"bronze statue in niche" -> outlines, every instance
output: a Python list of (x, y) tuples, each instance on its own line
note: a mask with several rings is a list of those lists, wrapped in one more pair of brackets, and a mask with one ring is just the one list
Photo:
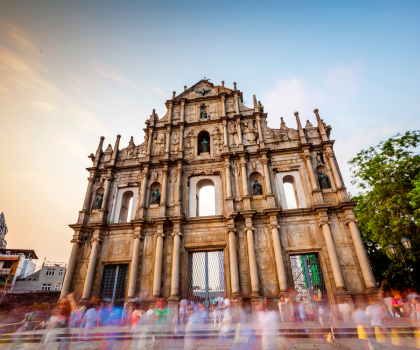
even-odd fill
[(262, 195), (263, 193), (261, 184), (259, 183), (257, 179), (254, 180), (253, 189), (254, 195)]
[(160, 204), (160, 199), (161, 195), (158, 188), (156, 188), (152, 195), (152, 200), (151, 204)]
[(103, 197), (103, 193), (99, 193), (101, 194), (97, 195), (93, 206), (92, 209), (101, 209), (102, 205)]
[(331, 188), (331, 185), (328, 176), (324, 175), (321, 170), (319, 177), (318, 178), (319, 184), (321, 189), (327, 189)]

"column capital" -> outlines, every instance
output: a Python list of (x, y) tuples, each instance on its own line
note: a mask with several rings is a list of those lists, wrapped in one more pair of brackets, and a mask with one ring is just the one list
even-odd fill
[(227, 230), (228, 235), (231, 231), (234, 235), (237, 231), (237, 229), (236, 228), (231, 228)]
[(241, 167), (245, 167), (247, 163), (246, 160), (240, 160), (239, 163), (241, 166)]
[(225, 168), (226, 169), (230, 169), (230, 163), (226, 162), (223, 164), (224, 169)]
[(246, 230), (249, 230), (253, 231), (256, 229), (252, 226), (248, 226), (250, 227), (246, 227)]
[(172, 232), (172, 234), (170, 235), (175, 236), (183, 236), (183, 234), (179, 231), (175, 231), (177, 232)]
[(223, 100), (225, 100), (225, 95), (223, 93), (221, 96), (222, 101)]
[(138, 239), (142, 240), (144, 237), (140, 234), (133, 234), (133, 239)]
[(259, 121), (260, 121), (260, 115), (258, 114), (256, 114), (256, 120)]
[(181, 105), (184, 106), (185, 105), (185, 101), (183, 100), (181, 100)]
[(74, 238), (69, 242), (72, 243), (79, 243), (77, 244), (81, 243), (81, 240), (78, 238)]
[(358, 223), (358, 220), (355, 218), (347, 218), (345, 222), (346, 226), (347, 225), (351, 222)]
[(87, 179), (89, 182), (90, 183), (94, 182), (95, 178), (94, 180), (94, 177), (88, 177)]
[(267, 165), (269, 161), (270, 160), (266, 158), (262, 158), (261, 160), (260, 158), (260, 162), (265, 165)]
[(157, 237), (165, 237), (165, 234), (163, 233), (155, 233), (154, 236)]
[(325, 151), (325, 153), (328, 158), (330, 158), (334, 157), (335, 154), (333, 150), (329, 149)]
[(319, 225), (321, 227), (326, 224), (329, 224), (327, 225), (332, 224), (330, 223), (332, 222), (327, 219), (321, 219)]
[(269, 227), (270, 229), (274, 229), (275, 228), (280, 229), (280, 225), (270, 225)]
[(96, 242), (101, 243), (102, 242), (102, 238), (98, 237), (93, 237), (91, 240), (92, 243), (96, 241)]

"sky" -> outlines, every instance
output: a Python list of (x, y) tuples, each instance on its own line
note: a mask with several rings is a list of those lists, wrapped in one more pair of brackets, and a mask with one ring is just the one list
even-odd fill
[(161, 118), (165, 113), (165, 100), (171, 98), (173, 90), (179, 93), (205, 77), (215, 84), (225, 81), (226, 87), (233, 87), (233, 81), (243, 91), (245, 104), (252, 107), (252, 95), (262, 102), (268, 115), (268, 126), (278, 128), (282, 116), (288, 127), (296, 128), (294, 112), (299, 111), (303, 125), (308, 120), (316, 124), (313, 108), (318, 108), (322, 119), (331, 125), (337, 159), (346, 184), (352, 194), (356, 194), (347, 162), (361, 150), (399, 133), (420, 128), (420, 20), (420, 1), (207, 1), (85, 1), (1, 0), (0, 8), (0, 212), (4, 212), (9, 230), (7, 241), (10, 248), (34, 249), (40, 260), (67, 262), (71, 247), (72, 230), (67, 226), (76, 222), (86, 191), (90, 153), (95, 153), (101, 136), (105, 136), (104, 149), (110, 143), (114, 145), (117, 133), (122, 135), (120, 149), (127, 146), (132, 135), (136, 144), (142, 143), (144, 123), (154, 108)]

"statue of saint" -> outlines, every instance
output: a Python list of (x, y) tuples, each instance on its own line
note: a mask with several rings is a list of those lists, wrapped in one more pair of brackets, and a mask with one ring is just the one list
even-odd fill
[(161, 195), (158, 188), (157, 187), (153, 193), (152, 197), (152, 201), (151, 204), (160, 204), (160, 197)]
[(254, 193), (254, 195), (261, 195), (263, 194), (262, 190), (262, 186), (261, 185), (256, 178), (254, 181), (253, 187)]
[(325, 174), (324, 176), (321, 170), (319, 177), (318, 178), (319, 184), (321, 189), (326, 189), (331, 188), (331, 186), (328, 178)]
[(204, 108), (200, 113), (201, 120), (202, 119), (207, 119), (207, 114)]
[(95, 202), (92, 209), (101, 209), (102, 205), (103, 197), (103, 193), (100, 193), (100, 194), (96, 196)]
[(201, 144), (202, 146), (202, 153), (206, 153), (210, 152), (208, 150), (208, 143), (204, 137), (203, 140)]

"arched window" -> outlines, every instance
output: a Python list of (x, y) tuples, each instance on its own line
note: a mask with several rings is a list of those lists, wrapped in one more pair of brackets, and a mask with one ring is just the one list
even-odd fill
[[(208, 132), (203, 130), (197, 136), (197, 155), (204, 154), (209, 154), (210, 152), (210, 137)], [(206, 143), (207, 141), (207, 145)]]
[(196, 216), (208, 216), (215, 215), (215, 186), (213, 181), (209, 179), (203, 179), (197, 182), (196, 193), (197, 207), (197, 211)]
[(287, 209), (294, 209), (299, 208), (298, 193), (297, 195), (296, 183), (294, 177), (290, 175), (288, 175), (283, 178), (283, 183), (285, 195), (286, 199)]
[(128, 222), (130, 221), (132, 209), (133, 197), (134, 195), (132, 191), (126, 191), (122, 196), (120, 213), (119, 218), (119, 223)]

